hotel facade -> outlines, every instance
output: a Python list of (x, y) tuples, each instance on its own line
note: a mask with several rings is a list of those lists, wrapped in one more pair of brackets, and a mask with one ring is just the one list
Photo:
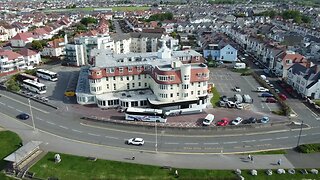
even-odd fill
[(120, 106), (124, 108), (131, 107), (148, 107), (158, 109), (166, 109), (170, 110), (179, 109), (201, 109), (206, 108), (207, 100), (207, 91), (209, 76), (209, 71), (207, 66), (203, 62), (202, 55), (193, 50), (181, 51), (172, 51), (163, 43), (162, 48), (158, 52), (140, 53), (115, 54), (109, 51), (100, 49), (93, 50), (94, 67), (84, 67), (80, 73), (76, 95), (78, 104), (96, 104), (102, 108), (114, 108)]

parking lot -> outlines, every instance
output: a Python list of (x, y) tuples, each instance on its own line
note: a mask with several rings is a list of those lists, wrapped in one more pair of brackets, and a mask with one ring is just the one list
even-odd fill
[[(233, 72), (229, 69), (225, 68), (211, 68), (210, 71), (210, 78), (209, 82), (215, 84), (215, 86), (220, 94), (220, 95), (224, 95), (226, 96), (231, 100), (233, 100), (234, 95), (237, 94), (248, 94), (253, 100), (253, 104), (244, 104), (244, 109), (247, 110), (251, 110), (255, 112), (270, 113), (272, 112), (270, 111), (276, 111), (280, 109), (280, 106), (276, 103), (266, 103), (266, 98), (264, 98), (260, 97), (261, 93), (255, 92), (256, 88), (260, 86), (256, 80), (251, 76), (240, 76), (240, 73)], [(241, 88), (241, 92), (236, 92), (232, 89), (237, 86)]]

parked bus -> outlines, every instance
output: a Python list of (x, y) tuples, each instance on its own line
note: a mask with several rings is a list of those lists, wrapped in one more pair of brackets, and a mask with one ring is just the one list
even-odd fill
[(58, 79), (57, 73), (47, 70), (43, 69), (37, 69), (36, 74), (37, 76), (46, 80), (53, 81), (57, 81)]
[(43, 94), (46, 93), (46, 86), (44, 84), (28, 79), (24, 80), (23, 79), (22, 86), (22, 87), (26, 89), (39, 94)]
[(164, 122), (164, 124), (167, 120), (165, 113), (164, 114), (163, 110), (157, 109), (152, 109), (138, 108), (134, 108), (130, 107), (125, 110), (125, 119), (131, 121), (148, 121), (155, 122), (153, 121), (160, 122)]
[(35, 76), (28, 74), (24, 73), (20, 73), (19, 75), (18, 73), (17, 80), (20, 82), (18, 83), (22, 83), (24, 80), (28, 79), (34, 81), (39, 82), (39, 79)]

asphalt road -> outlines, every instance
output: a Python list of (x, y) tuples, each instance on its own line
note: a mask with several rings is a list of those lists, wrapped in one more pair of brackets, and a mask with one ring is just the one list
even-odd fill
[[(163, 152), (180, 152), (195, 153), (204, 152), (209, 153), (232, 152), (252, 151), (256, 150), (282, 148), (287, 147), (294, 147), (297, 143), (299, 130), (293, 130), (287, 129), (270, 133), (246, 133), (224, 136), (214, 135), (202, 136), (188, 135), (188, 132), (182, 135), (173, 135), (168, 134), (164, 131), (157, 131), (157, 142), (155, 133), (145, 133), (138, 131), (119, 130), (112, 127), (91, 125), (81, 123), (80, 115), (64, 111), (52, 109), (46, 106), (32, 101), (32, 111), (34, 116), (34, 120), (36, 128), (44, 131), (70, 139), (96, 144), (122, 148), (127, 148), (146, 151), (155, 151), (155, 145), (157, 144), (157, 150)], [(0, 91), (0, 112), (10, 117), (14, 117), (21, 112), (30, 112), (27, 99), (13, 94)], [(303, 130), (300, 143), (309, 143), (318, 142), (320, 135), (320, 126), (318, 121), (317, 126), (313, 126), (312, 128)], [(145, 141), (145, 145), (141, 147), (129, 146), (124, 143), (127, 139), (132, 137), (142, 137)], [(32, 126), (31, 119), (22, 122)]]

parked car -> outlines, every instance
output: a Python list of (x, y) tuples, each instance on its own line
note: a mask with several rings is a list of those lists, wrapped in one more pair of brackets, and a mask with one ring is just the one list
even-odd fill
[(235, 108), (236, 107), (236, 103), (232, 101), (228, 101), (227, 103), (227, 107), (230, 108)]
[(212, 114), (208, 114), (203, 121), (203, 125), (205, 126), (209, 126), (213, 121), (215, 116)]
[(280, 90), (278, 89), (274, 89), (276, 93), (280, 93)]
[(243, 121), (242, 123), (244, 124), (248, 124), (257, 123), (257, 119), (254, 117), (250, 117), (250, 118)]
[(244, 120), (240, 117), (237, 117), (237, 118), (231, 121), (231, 125), (238, 125)]
[(216, 125), (219, 126), (225, 126), (229, 124), (229, 119), (227, 118), (223, 118), (217, 122)]
[(30, 118), (30, 116), (26, 113), (22, 113), (18, 115), (17, 114), (17, 118), (22, 120), (26, 120)]
[(226, 97), (225, 95), (221, 97), (221, 100), (227, 102), (228, 100), (227, 95)]
[(268, 123), (270, 121), (269, 117), (266, 116), (261, 119), (260, 120), (261, 123)]
[(144, 145), (144, 140), (141, 138), (132, 138), (127, 140), (127, 144), (132, 145), (136, 145), (140, 146)]
[(268, 92), (269, 90), (267, 88), (261, 87), (257, 87), (256, 91), (259, 92)]
[(263, 93), (262, 92), (261, 97), (273, 97), (273, 95), (269, 93)]
[(243, 109), (244, 107), (242, 103), (236, 103), (235, 106), (237, 109)]
[(284, 101), (288, 98), (284, 95), (285, 94), (280, 93), (278, 94), (280, 99)]
[(266, 100), (266, 103), (276, 103), (278, 101), (276, 99), (272, 97), (268, 97)]
[(242, 92), (241, 91), (240, 87), (236, 86), (234, 89), (234, 91), (238, 92)]
[(219, 102), (219, 106), (222, 107), (226, 107), (227, 103), (227, 102), (220, 100)]
[(246, 57), (250, 56), (249, 55), (245, 53), (244, 56)]

